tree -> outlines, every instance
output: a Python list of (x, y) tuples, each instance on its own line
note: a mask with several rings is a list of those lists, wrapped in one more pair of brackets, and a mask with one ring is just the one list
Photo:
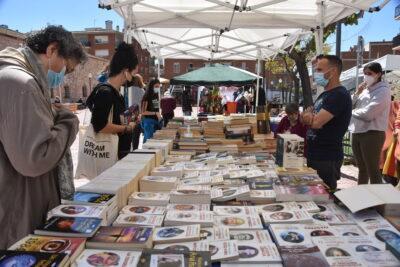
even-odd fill
[[(294, 87), (295, 91), (294, 100), (295, 103), (299, 103), (299, 99), (300, 83), (298, 76), (298, 72), (296, 66), (295, 61), (292, 59), (286, 54), (278, 54), (278, 55), (275, 60), (268, 60), (265, 65), (265, 66), (271, 73), (276, 75), (279, 74), (288, 73), (291, 79), (294, 83)], [(292, 97), (292, 87), (290, 87), (289, 97), (288, 102), (291, 102)], [(282, 90), (285, 88), (281, 88)], [(283, 91), (282, 92), (283, 95)]]
[[(316, 48), (315, 45), (315, 37), (313, 36), (307, 39), (300, 40), (294, 45), (293, 49), (289, 48), (287, 50), (287, 54), (290, 58), (294, 60), (298, 72), (300, 77), (303, 96), (304, 106), (308, 107), (313, 105), (310, 78), (308, 74), (307, 62), (311, 59), (311, 55), (315, 55)], [(358, 19), (363, 16), (363, 11), (357, 14), (355, 13), (348, 17), (343, 19), (337, 23), (342, 23), (345, 25), (358, 25)], [(323, 43), (330, 35), (336, 31), (336, 22), (325, 27), (324, 30)]]

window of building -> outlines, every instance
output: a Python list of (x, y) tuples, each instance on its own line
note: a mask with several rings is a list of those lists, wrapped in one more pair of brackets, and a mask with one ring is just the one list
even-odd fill
[(173, 64), (173, 71), (175, 74), (179, 74), (180, 72), (180, 63), (176, 62)]
[(87, 87), (85, 83), (82, 87), (82, 97), (87, 97)]
[(189, 72), (193, 70), (194, 68), (194, 67), (193, 63), (189, 63), (187, 70)]
[(71, 95), (70, 89), (68, 85), (65, 85), (64, 88), (64, 98), (68, 99), (72, 96)]
[(107, 35), (102, 35), (98, 36), (95, 36), (95, 43), (98, 44), (107, 44), (109, 41), (109, 39)]
[(241, 68), (245, 70), (246, 70), (246, 62), (242, 62), (241, 64)]
[(109, 50), (107, 49), (99, 49), (95, 50), (95, 56), (100, 57), (108, 57), (109, 55)]

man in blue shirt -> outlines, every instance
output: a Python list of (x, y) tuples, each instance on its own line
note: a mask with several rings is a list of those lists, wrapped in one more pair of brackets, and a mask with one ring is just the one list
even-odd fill
[(337, 182), (340, 178), (340, 171), (343, 161), (343, 137), (346, 132), (350, 122), (352, 109), (352, 104), (351, 97), (346, 88), (342, 86), (339, 79), (342, 69), (342, 62), (339, 57), (331, 55), (319, 56), (315, 70), (314, 79), (317, 85), (324, 87), (324, 91), (317, 99), (313, 108), (308, 108), (302, 115), (303, 122), (310, 127), (306, 135), (308, 148), (307, 153), (307, 165), (316, 170), (318, 174), (331, 189), (335, 190), (337, 186)]

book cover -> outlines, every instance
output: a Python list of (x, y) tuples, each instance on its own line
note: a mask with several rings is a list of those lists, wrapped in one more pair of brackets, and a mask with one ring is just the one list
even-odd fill
[(391, 267), (396, 267), (400, 266), (400, 263), (398, 259), (389, 251), (369, 251), (367, 252), (359, 253), (358, 256), (359, 260), (360, 259), (363, 264), (363, 266), (372, 267), (380, 266)]
[(236, 230), (230, 230), (230, 239), (234, 240), (243, 241), (253, 241), (259, 243), (273, 243), (273, 242), (268, 231), (269, 230), (238, 230), (234, 229)]
[(213, 241), (209, 242), (209, 249), (211, 256), (211, 260), (215, 262), (235, 260), (239, 259), (239, 253), (238, 249), (237, 242), (233, 240), (228, 240), (230, 241)]
[(115, 226), (154, 226), (152, 227), (160, 226), (162, 225), (164, 217), (164, 215), (150, 215), (136, 214), (132, 215), (128, 214), (120, 214), (117, 218), (113, 224)]
[(289, 247), (281, 247), (280, 250), (284, 266), (291, 267), (301, 267), (305, 266), (310, 267), (329, 267), (329, 264), (316, 246), (306, 247), (295, 247), (291, 246)]
[(191, 225), (181, 226), (161, 227), (155, 228), (153, 239), (156, 244), (167, 243), (174, 243), (181, 242), (196, 241), (200, 240), (200, 224), (193, 224)]
[(68, 217), (56, 217), (51, 218), (42, 226), (35, 230), (35, 234), (40, 235), (45, 235), (66, 236), (70, 235), (73, 236), (77, 236), (88, 237), (93, 235), (97, 230), (100, 226), (102, 219), (92, 218)]
[(345, 239), (341, 237), (314, 237), (313, 240), (314, 244), (317, 245), (321, 252), (324, 256), (328, 263), (332, 266), (364, 266), (360, 260), (355, 253), (353, 253), (351, 249), (348, 245)]
[(200, 231), (200, 238), (201, 240), (216, 241), (230, 240), (230, 233), (229, 228), (220, 226), (213, 226), (215, 227), (202, 228)]
[(168, 204), (167, 209), (168, 211), (172, 210), (170, 211), (210, 211), (210, 205), (208, 204), (198, 204), (200, 205), (194, 204)]
[(100, 227), (100, 228), (93, 237), (87, 240), (88, 244), (91, 243), (106, 243), (111, 245), (109, 246), (114, 246), (118, 244), (136, 244), (139, 246), (147, 244), (152, 239), (153, 231), (152, 227), (122, 227), (108, 226), (106, 227)]
[(313, 244), (312, 240), (308, 233), (305, 232), (304, 228), (300, 225), (282, 225), (278, 224), (276, 225), (271, 225), (270, 227), (279, 247), (285, 247), (312, 246)]
[(239, 253), (239, 259), (233, 262), (254, 264), (252, 263), (281, 263), (282, 261), (281, 257), (277, 248), (275, 244), (271, 243), (267, 244), (260, 244), (255, 242), (245, 241), (237, 241)]
[(122, 267), (128, 267), (137, 266), (139, 259), (142, 253), (138, 251), (125, 251), (109, 250), (89, 249), (85, 249), (81, 255), (80, 255), (72, 266), (75, 267), (83, 267), (102, 266), (107, 267), (105, 266)]
[(154, 246), (154, 249), (158, 249), (176, 251), (181, 251), (185, 252), (194, 251), (209, 251), (209, 242), (207, 241), (196, 241), (194, 242), (183, 242), (179, 243), (163, 244), (159, 244)]
[(208, 211), (196, 212), (180, 211), (182, 212), (176, 211), (177, 212), (172, 211), (168, 211), (165, 217), (164, 224), (167, 226), (175, 225), (177, 224), (181, 225), (192, 224), (199, 224), (203, 226), (201, 227), (211, 227), (213, 224), (213, 216), (214, 216), (213, 212)]
[(141, 206), (133, 205), (129, 205), (124, 207), (121, 209), (121, 214), (127, 214), (131, 215), (138, 214), (145, 214), (162, 215), (165, 213), (166, 209), (165, 207), (161, 206)]
[(116, 195), (112, 194), (95, 193), (87, 192), (75, 192), (73, 198), (73, 202), (81, 203), (85, 203), (98, 204), (105, 205), (109, 203), (114, 197)]
[(219, 225), (227, 227), (230, 229), (246, 229), (250, 230), (263, 229), (263, 226), (259, 217), (260, 216), (239, 216), (233, 215), (235, 216), (214, 216), (214, 225)]
[(263, 220), (266, 224), (283, 223), (303, 223), (312, 222), (312, 220), (311, 216), (307, 211), (299, 210), (296, 210), (292, 211), (279, 211), (270, 213), (266, 212), (261, 213)]
[(56, 237), (44, 236), (33, 235), (29, 235), (22, 239), (9, 248), (9, 250), (24, 251), (42, 252), (49, 253), (67, 253), (72, 259), (75, 254), (79, 254), (84, 247), (86, 240), (85, 238)]
[(44, 267), (55, 267), (64, 265), (68, 259), (67, 255), (63, 253), (46, 253), (40, 252), (22, 251), (0, 250), (0, 266), (9, 267), (17, 266)]
[(198, 251), (187, 252), (175, 251), (158, 250), (152, 249), (154, 250), (145, 250), (143, 251), (137, 267), (159, 267), (164, 266), (189, 267), (206, 267), (211, 266), (211, 261), (210, 252)]
[(221, 216), (228, 215), (226, 216), (233, 215), (258, 215), (258, 211), (256, 207), (250, 206), (215, 206), (213, 209), (214, 214), (217, 215), (223, 215)]
[(331, 225), (331, 228), (335, 230), (339, 235), (340, 236), (364, 236), (367, 234), (357, 225)]
[(83, 217), (96, 218), (100, 218), (100, 219), (105, 217), (106, 210), (106, 206), (102, 206), (76, 205), (60, 205), (50, 211), (49, 212), (49, 217), (55, 216), (66, 217)]

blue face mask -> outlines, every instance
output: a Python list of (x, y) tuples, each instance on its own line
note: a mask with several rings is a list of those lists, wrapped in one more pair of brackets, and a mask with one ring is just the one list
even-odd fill
[(315, 72), (314, 75), (314, 80), (316, 84), (320, 86), (325, 87), (328, 85), (329, 81), (329, 80), (324, 77), (324, 73), (320, 72)]
[(63, 82), (66, 69), (65, 65), (64, 67), (59, 73), (55, 72), (50, 69), (48, 70), (47, 77), (49, 88), (55, 88), (62, 84), (62, 82)]

